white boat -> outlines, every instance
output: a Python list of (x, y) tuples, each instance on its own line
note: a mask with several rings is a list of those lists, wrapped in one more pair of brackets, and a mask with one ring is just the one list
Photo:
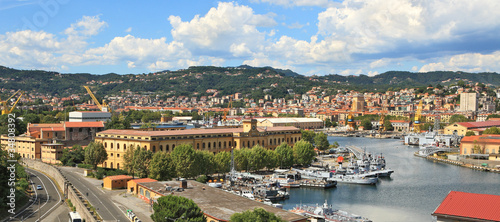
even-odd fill
[(207, 184), (211, 187), (217, 188), (221, 188), (222, 187), (222, 183), (217, 183), (211, 182)]
[(311, 205), (301, 205), (297, 206), (290, 211), (297, 214), (313, 218), (319, 219), (325, 221), (332, 221), (339, 222), (337, 221), (350, 222), (371, 222), (370, 220), (361, 216), (349, 213), (344, 211), (333, 209), (332, 205), (328, 205), (326, 199), (324, 204), (320, 206), (316, 205), (315, 206)]
[(332, 177), (327, 179), (329, 181), (335, 181), (338, 183), (348, 183), (352, 184), (371, 185), (376, 185), (378, 178), (376, 177), (369, 177), (365, 175), (361, 174), (353, 174), (349, 175), (345, 174), (333, 174)]
[(244, 192), (243, 190), (241, 196), (245, 197), (252, 200), (255, 200), (255, 198), (251, 191), (249, 191), (245, 190)]

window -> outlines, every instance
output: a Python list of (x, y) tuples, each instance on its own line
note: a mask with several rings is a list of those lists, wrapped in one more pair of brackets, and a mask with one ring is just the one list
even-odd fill
[(224, 143), (224, 148), (228, 147), (225, 145), (227, 145), (225, 140)]
[(213, 148), (216, 148), (216, 142), (213, 142)]
[(220, 145), (223, 143), (219, 142), (219, 148), (223, 147)]
[[(117, 163), (117, 169), (120, 169), (119, 163)], [(119, 154), (118, 155), (119, 157)]]
[(201, 148), (200, 147), (199, 145), (201, 144), (197, 143), (197, 149)]
[(120, 154), (117, 154), (117, 158), (121, 157), (120, 156)]
[(156, 150), (156, 148), (153, 144), (152, 148), (152, 152), (155, 152)]
[(166, 151), (169, 151), (169, 145), (166, 145)]
[(113, 153), (110, 153), (110, 156), (113, 157)]
[(172, 145), (172, 150), (174, 150), (175, 146), (175, 145), (176, 144)]
[(112, 150), (113, 148), (113, 143), (110, 144), (111, 148)]
[(211, 143), (209, 141), (208, 145), (208, 149), (212, 148), (211, 147)]
[(159, 147), (160, 151), (163, 151), (163, 146), (161, 144)]
[(117, 149), (120, 149), (120, 145), (121, 144), (117, 143)]
[(202, 149), (205, 149), (205, 143), (202, 143)]

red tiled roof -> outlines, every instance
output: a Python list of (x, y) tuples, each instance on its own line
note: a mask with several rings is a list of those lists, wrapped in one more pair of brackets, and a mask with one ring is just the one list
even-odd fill
[[(233, 133), (239, 133), (243, 132), (243, 128), (222, 128), (218, 129), (217, 128), (213, 129), (193, 129), (179, 130), (157, 131), (148, 131), (130, 130), (126, 130), (112, 129), (99, 132), (99, 134), (110, 134), (120, 135), (143, 136), (167, 136), (190, 135), (210, 134)], [(299, 130), (298, 128), (291, 126), (285, 126), (281, 127), (267, 127), (267, 131), (274, 131), (295, 130)], [(258, 127), (257, 130), (261, 132), (265, 131), (265, 127)]]
[(104, 127), (104, 122), (102, 121), (98, 121), (94, 122), (65, 122), (65, 124), (66, 128), (77, 127)]
[(107, 179), (114, 180), (128, 179), (132, 179), (132, 176), (124, 175), (117, 175), (113, 176), (109, 176), (103, 179), (109, 178)]
[(500, 221), (500, 212), (499, 208), (500, 204), (500, 196), (496, 195), (469, 193), (454, 191), (450, 191), (450, 192), (438, 207), (433, 214), (434, 216), (439, 215), (446, 215), (485, 220), (496, 221)]
[(41, 128), (41, 130), (46, 132), (49, 131), (65, 131), (64, 127), (51, 127), (49, 128)]
[(500, 126), (500, 121), (485, 121), (483, 122), (457, 122), (457, 124), (464, 126), (468, 128), (487, 128), (495, 126)]

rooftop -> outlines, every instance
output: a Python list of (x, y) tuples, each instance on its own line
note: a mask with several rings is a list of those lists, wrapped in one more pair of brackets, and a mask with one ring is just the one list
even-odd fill
[(454, 191), (450, 191), (446, 197), (437, 208), (433, 214), (435, 216), (452, 216), (456, 217), (465, 218), (478, 219), (488, 221), (500, 221), (500, 212), (499, 208), (500, 204), (500, 196), (496, 195), (469, 193)]
[(500, 126), (500, 121), (484, 121), (482, 122), (458, 122), (457, 124), (464, 126), (468, 128), (487, 128), (495, 126)]
[(107, 178), (111, 180), (119, 180), (128, 179), (132, 179), (132, 176), (124, 175), (116, 175), (114, 176), (110, 176), (103, 178), (105, 179)]
[[(300, 215), (264, 204), (260, 202), (248, 199), (222, 190), (217, 188), (213, 188), (207, 185), (195, 181), (189, 180), (188, 183), (188, 188), (181, 192), (173, 192), (173, 195), (177, 195), (191, 199), (196, 203), (205, 214), (221, 220), (229, 221), (232, 214), (239, 213), (257, 208), (262, 208), (279, 216), (286, 221), (297, 221), (304, 220), (307, 218)], [(170, 181), (166, 182), (158, 182), (140, 183), (140, 185), (163, 195), (170, 195), (172, 192), (166, 191), (165, 186), (167, 185), (175, 188), (180, 186), (180, 181)]]
[[(237, 133), (242, 133), (244, 129), (240, 128), (216, 128), (212, 129), (192, 129), (180, 130), (158, 131), (150, 131), (128, 130), (124, 130), (112, 129), (103, 131), (98, 133), (99, 134), (125, 135), (134, 136), (168, 136), (189, 135), (212, 134)], [(295, 130), (299, 130), (298, 128), (289, 126), (282, 127), (258, 127), (257, 130), (262, 132), (267, 131), (278, 131)]]

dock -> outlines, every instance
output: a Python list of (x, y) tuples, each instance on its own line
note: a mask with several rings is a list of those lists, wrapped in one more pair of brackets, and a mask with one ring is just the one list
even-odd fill
[(326, 189), (331, 188), (336, 186), (336, 182), (334, 180), (334, 182), (322, 180), (313, 180), (304, 179), (300, 180), (300, 186), (303, 187), (307, 187), (322, 188)]

